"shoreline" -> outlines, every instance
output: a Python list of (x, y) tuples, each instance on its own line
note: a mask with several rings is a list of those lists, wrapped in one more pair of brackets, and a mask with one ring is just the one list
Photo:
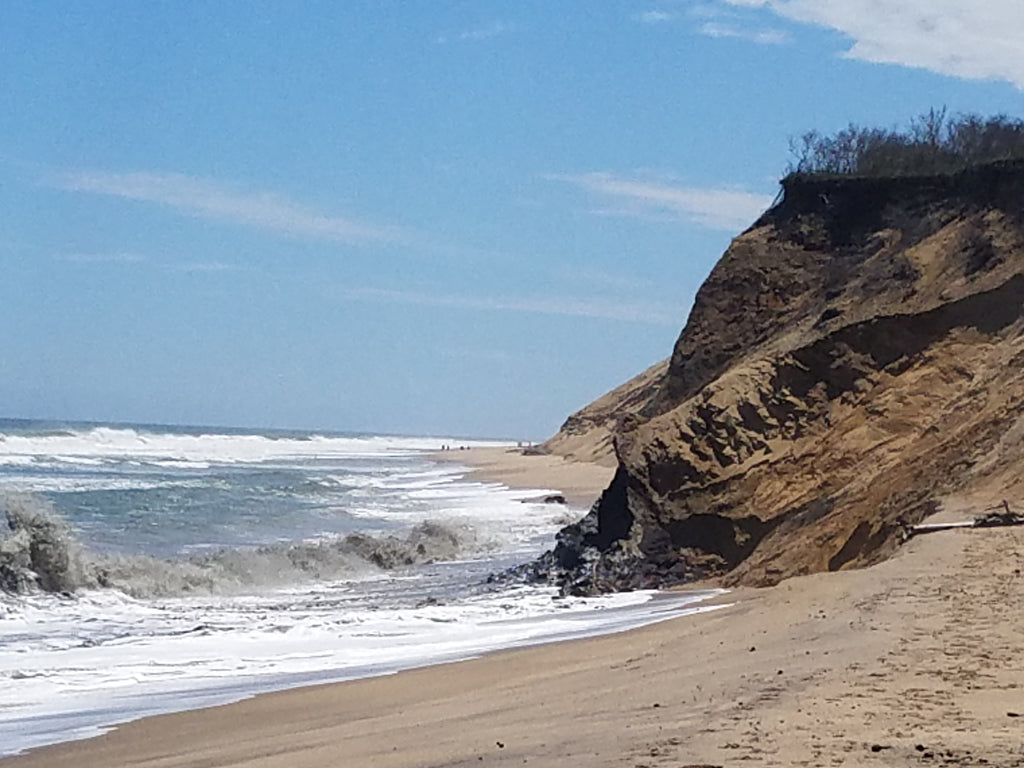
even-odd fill
[(1024, 673), (1016, 663), (1024, 652), (1021, 607), (1024, 530), (1005, 528), (957, 530), (913, 538), (891, 559), (869, 569), (797, 577), (772, 588), (729, 593), (726, 607), (615, 634), (490, 653), (480, 658), (347, 682), (322, 684), (265, 694), (228, 705), (140, 719), (88, 740), (62, 743), (1, 760), (1, 768), (99, 768), (113, 765), (190, 766), (229, 765), (304, 768), (329, 764), (394, 768), (483, 765), (608, 766), (753, 765), (1023, 765)]
[[(180, 701), (182, 705), (166, 704), (151, 706), (149, 701), (129, 692), (106, 710), (106, 720), (95, 719), (93, 715), (34, 715), (25, 720), (7, 720), (7, 726), (23, 732), (12, 744), (0, 745), (0, 761), (53, 746), (92, 739), (135, 720), (225, 705), (282, 690), (396, 674), (409, 669), (451, 663), (502, 651), (619, 632), (664, 620), (665, 614), (683, 614), (705, 609), (692, 604), (704, 600), (709, 590), (692, 590), (697, 596), (677, 595), (638, 596), (624, 600), (598, 601), (594, 605), (571, 607), (567, 604), (552, 605), (532, 620), (510, 619), (500, 622), (490, 634), (478, 634), (475, 641), (456, 643), (454, 648), (424, 649), (421, 658), (361, 665), (322, 666), (320, 674), (312, 671), (283, 673), (268, 685), (258, 677), (240, 679), (222, 689), (184, 688), (176, 695), (157, 692), (167, 702)], [(505, 456), (508, 445), (478, 446), (467, 447), (455, 454), (439, 454), (446, 471), (463, 480), (495, 487), (498, 481), (487, 473), (486, 467), (521, 474), (514, 461)], [(570, 473), (575, 492), (596, 497), (604, 480), (603, 472), (588, 472), (589, 467), (581, 466), (582, 472)], [(529, 470), (524, 478), (501, 484), (505, 492), (526, 489), (536, 492), (522, 501), (539, 501), (542, 493), (553, 492)], [(553, 504), (549, 514), (565, 518), (577, 511)], [(421, 452), (424, 459), (432, 462), (436, 459), (429, 450)], [(451, 619), (437, 617), (442, 626)], [(457, 465), (450, 460), (455, 455), (461, 460)], [(511, 593), (505, 602), (516, 602)], [(45, 725), (47, 719), (53, 720), (53, 725)]]
[(511, 489), (539, 489), (563, 495), (569, 506), (588, 510), (611, 481), (616, 467), (570, 460), (555, 454), (524, 454), (521, 447), (472, 447), (464, 450), (439, 451), (429, 455), (430, 459), (444, 463), (452, 463), (469, 468), (465, 478), (488, 483), (499, 483)]

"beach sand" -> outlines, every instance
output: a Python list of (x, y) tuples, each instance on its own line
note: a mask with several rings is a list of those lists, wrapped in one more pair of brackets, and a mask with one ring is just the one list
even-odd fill
[(572, 461), (557, 455), (547, 454), (524, 455), (523, 449), (499, 447), (449, 451), (436, 453), (431, 457), (437, 460), (456, 463), (472, 468), (468, 478), (490, 482), (498, 482), (514, 489), (535, 488), (561, 493), (571, 505), (588, 509), (610, 482), (616, 468), (592, 463)]
[(737, 591), (717, 599), (731, 606), (620, 634), (494, 654), (480, 659), (400, 673), (394, 676), (272, 693), (227, 706), (144, 719), (89, 740), (58, 745), (0, 762), (1, 768), (63, 768), (246, 766), (256, 767), (373, 766), (400, 768), (455, 766), (610, 766), (682, 768), (686, 766), (817, 766), (1024, 765), (1024, 528), (953, 530), (914, 538), (888, 561), (869, 569), (798, 577), (771, 589)]

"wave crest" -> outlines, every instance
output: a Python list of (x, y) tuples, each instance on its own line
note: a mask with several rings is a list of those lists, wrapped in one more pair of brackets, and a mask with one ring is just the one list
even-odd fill
[(0, 537), (0, 585), (5, 591), (17, 593), (37, 589), (50, 592), (68, 592), (84, 586), (95, 586), (95, 581), (89, 578), (90, 567), (83, 549), (76, 541), (68, 525), (47, 502), (31, 494), (11, 492), (0, 498), (9, 531), (7, 535)]
[(8, 532), (0, 531), (0, 590), (17, 595), (36, 591), (70, 593), (82, 589), (113, 588), (137, 598), (214, 594), (237, 594), (256, 590), (356, 577), (370, 569), (391, 569), (453, 559), (478, 545), (472, 528), (433, 521), (422, 522), (402, 535), (371, 535), (360, 533), (318, 541), (290, 542), (253, 548), (229, 548), (179, 559), (166, 560), (143, 555), (129, 556), (93, 552), (80, 544), (67, 523), (47, 500), (26, 493), (7, 493), (0, 496), (0, 504), (7, 521)]
[[(85, 429), (22, 434), (0, 432), (0, 464), (13, 465), (89, 464), (96, 465), (126, 461), (140, 461), (158, 466), (193, 466), (265, 463), (271, 461), (299, 461), (327, 458), (337, 460), (389, 457), (408, 457), (435, 450), (448, 438), (415, 438), (411, 437), (302, 434), (221, 433), (216, 431), (190, 432), (155, 432), (143, 428), (95, 426)], [(458, 440), (461, 445), (505, 445), (500, 442)]]

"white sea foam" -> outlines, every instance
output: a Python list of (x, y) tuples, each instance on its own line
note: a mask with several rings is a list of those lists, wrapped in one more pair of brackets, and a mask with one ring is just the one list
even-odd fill
[[(292, 460), (346, 458), (371, 458), (385, 456), (416, 456), (425, 451), (438, 449), (441, 443), (454, 441), (448, 438), (420, 438), (377, 436), (360, 437), (312, 435), (308, 437), (280, 437), (252, 434), (190, 434), (179, 432), (155, 433), (126, 428), (95, 427), (90, 429), (48, 434), (0, 434), (0, 464), (23, 464), (27, 461), (51, 463), (99, 463), (105, 458), (145, 460), (149, 463), (170, 462), (177, 466), (205, 466), (212, 462), (220, 464), (262, 462), (278, 459)], [(462, 441), (458, 444), (470, 446), (507, 444), (495, 441)]]
[(544, 489), (520, 490), (465, 479), (465, 467), (434, 463), (423, 454), (452, 439), (196, 433), (108, 427), (0, 434), (0, 490), (45, 494), (49, 501), (22, 497), (9, 536), (0, 532), (0, 573), (20, 594), (0, 598), (0, 754), (97, 733), (107, 725), (147, 715), (235, 700), (266, 690), (357, 677), (477, 655), (490, 650), (638, 626), (692, 609), (685, 597), (661, 598), (643, 592), (602, 598), (553, 600), (553, 590), (538, 587), (490, 588), (487, 576), (540, 553), (573, 509), (524, 501), (549, 492)]
[(0, 754), (10, 754), (38, 745), (97, 734), (113, 723), (158, 713), (240, 699), (265, 690), (386, 673), (422, 665), (472, 657), (488, 651), (626, 629), (700, 609), (693, 604), (711, 593), (662, 597), (640, 592), (598, 598), (554, 600), (550, 589), (524, 587), (495, 594), (484, 594), (449, 605), (430, 604), (390, 609), (365, 604), (359, 589), (341, 582), (313, 593), (296, 591), (229, 600), (179, 600), (145, 604), (112, 592), (91, 592), (71, 603), (52, 596), (38, 596), (3, 606), (7, 613), (0, 625), (0, 724), (13, 736), (0, 746)]
[(154, 490), (159, 489), (197, 487), (201, 481), (184, 479), (168, 480), (156, 480), (146, 477), (133, 477), (125, 475), (109, 475), (103, 474), (91, 475), (59, 476), (28, 473), (20, 473), (16, 475), (0, 476), (0, 486), (3, 490), (36, 493), (70, 493), (90, 491)]

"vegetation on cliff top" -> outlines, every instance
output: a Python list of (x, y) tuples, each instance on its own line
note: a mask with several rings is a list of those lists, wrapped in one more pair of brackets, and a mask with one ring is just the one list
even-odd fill
[(911, 120), (905, 129), (868, 128), (853, 124), (829, 137), (813, 130), (790, 142), (792, 158), (787, 170), (789, 176), (842, 176), (887, 177), (954, 173), (979, 164), (1024, 158), (1024, 121), (1003, 115), (984, 117), (973, 114), (963, 114), (951, 117), (944, 108), (940, 110), (933, 109)]
[(799, 574), (864, 566), (888, 557), (902, 542), (906, 530), (940, 508), (978, 513), (999, 499), (1024, 500), (1024, 204), (1024, 121), (931, 112), (902, 132), (851, 128), (833, 137), (808, 137), (779, 202), (732, 242), (701, 287), (666, 370), (641, 386), (625, 386), (569, 421), (563, 439), (550, 443), (578, 454), (595, 438), (614, 443), (617, 470), (611, 484), (585, 518), (559, 532), (555, 548), (530, 566), (527, 576), (551, 580), (569, 594), (661, 587), (715, 575), (726, 585), (768, 585)]

